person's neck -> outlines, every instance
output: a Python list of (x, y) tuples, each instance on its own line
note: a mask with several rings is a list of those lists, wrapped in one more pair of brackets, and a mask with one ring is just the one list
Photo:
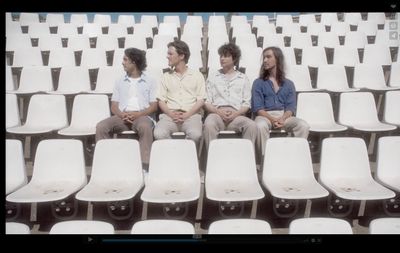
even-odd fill
[(141, 76), (141, 72), (137, 70), (134, 70), (130, 72), (127, 72), (128, 77), (133, 78), (139, 78)]
[(186, 64), (185, 62), (181, 62), (175, 66), (175, 72), (176, 72), (181, 75), (182, 75), (186, 72), (187, 68)]
[(270, 70), (270, 77), (271, 77), (275, 79), (276, 79), (276, 68), (274, 68)]
[(236, 70), (232, 67), (224, 67), (226, 68), (222, 68), (222, 72), (226, 75), (230, 75), (234, 73), (235, 71)]

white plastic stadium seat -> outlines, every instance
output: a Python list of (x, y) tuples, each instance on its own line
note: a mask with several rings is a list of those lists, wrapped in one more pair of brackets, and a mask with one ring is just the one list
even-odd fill
[(327, 63), (327, 59), (325, 49), (322, 47), (304, 47), (302, 51), (302, 59), (301, 64), (304, 65), (311, 67), (317, 68), (322, 65), (326, 65)]
[(296, 92), (311, 92), (321, 90), (318, 88), (313, 88), (312, 86), (311, 79), (308, 67), (303, 65), (288, 65), (287, 70), (287, 78), (291, 80), (294, 80), (294, 84), (296, 89)]
[(212, 222), (208, 230), (208, 234), (272, 234), (271, 228), (268, 222), (262, 220), (252, 219), (226, 219)]
[[(320, 198), (328, 196), (328, 191), (321, 186), (316, 180), (314, 176), (310, 150), (307, 140), (303, 138), (296, 138), (279, 137), (267, 139), (265, 150), (262, 179), (263, 184), (273, 197), (275, 211), (278, 216), (286, 217), (290, 217), (296, 214), (298, 210), (298, 200), (302, 200)], [(279, 207), (275, 204), (279, 199), (288, 200), (295, 200), (293, 205), (288, 202), (291, 207), (282, 212)], [(291, 159), (285, 159), (288, 155)]]
[(400, 127), (400, 90), (395, 90), (397, 91), (387, 91), (385, 95), (385, 104), (384, 108), (383, 121), (390, 124)]
[(114, 228), (112, 224), (103, 221), (85, 220), (73, 220), (67, 221), (59, 222), (53, 225), (50, 230), (49, 234), (114, 234)]
[(377, 163), (377, 167), (376, 180), (380, 183), (389, 188), (397, 192), (400, 192), (400, 167), (399, 169), (400, 159), (399, 153), (400, 147), (400, 136), (386, 136), (379, 138), (378, 142)]
[(321, 155), (320, 181), (323, 186), (327, 188), (340, 198), (352, 200), (371, 200), (386, 199), (394, 197), (395, 193), (379, 184), (372, 178), (367, 149), (365, 142), (361, 138), (347, 137), (338, 137), (336, 138), (327, 138), (323, 140)]
[(341, 219), (331, 218), (303, 218), (297, 219), (292, 221), (289, 226), (289, 234), (353, 234), (351, 226), (347, 221)]
[(391, 125), (380, 122), (377, 115), (377, 111), (372, 93), (368, 92), (349, 92), (347, 93), (341, 93), (340, 97), (339, 116), (338, 122), (343, 125), (347, 126), (359, 131), (370, 132), (386, 131), (390, 131), (396, 129), (396, 126)]
[(131, 231), (131, 234), (195, 234), (194, 226), (190, 223), (185, 221), (175, 220), (158, 220), (149, 220), (139, 221), (134, 224)]
[(258, 181), (253, 144), (248, 139), (217, 139), (210, 142), (209, 148), (205, 182), (206, 196), (208, 199), (216, 201), (244, 201), (255, 200), (263, 198), (264, 194)]
[(192, 201), (198, 199), (200, 195), (200, 177), (196, 149), (195, 144), (192, 140), (170, 139), (164, 140), (157, 140), (153, 142), (151, 152), (150, 158), (148, 179), (141, 197), (142, 201), (157, 203), (175, 203)]
[(42, 54), (41, 53), (40, 49), (37, 47), (33, 47), (31, 48), (27, 48), (19, 49), (14, 52), (13, 59), (13, 67), (28, 67), (39, 66), (43, 66)]
[(10, 66), (6, 66), (6, 92), (15, 90), (14, 80), (13, 79), (12, 70)]
[(129, 139), (105, 139), (97, 142), (94, 153), (91, 177), (89, 182), (82, 190), (77, 193), (76, 198), (85, 201), (97, 201), (101, 202), (108, 201), (114, 201), (125, 200), (133, 198), (144, 185), (140, 155), (139, 144), (137, 140)]
[[(327, 196), (328, 192), (318, 183), (314, 177), (311, 157), (307, 140), (303, 138), (296, 138), (279, 137), (268, 139), (266, 145), (263, 173), (263, 183), (274, 197), (286, 199), (300, 199), (319, 198)], [(287, 155), (290, 154), (291, 159), (284, 159), (283, 154)]]
[(98, 73), (96, 85), (95, 90), (91, 91), (90, 92), (90, 93), (99, 94), (112, 94), (116, 82), (126, 74), (123, 68), (119, 66), (115, 65), (115, 66), (100, 67)]
[(336, 132), (343, 131), (347, 130), (347, 127), (336, 123), (334, 117), (334, 115), (331, 98), (328, 93), (315, 92), (313, 93), (301, 93), (298, 95), (297, 110), (296, 116), (306, 121), (310, 126), (310, 131), (317, 132)]
[(9, 91), (9, 93), (24, 94), (30, 94), (34, 93), (41, 92), (53, 91), (54, 89), (52, 81), (51, 70), (49, 67), (38, 66), (36, 67), (24, 67), (21, 72), (20, 80), (18, 89), (14, 91)]
[(18, 101), (17, 96), (14, 94), (10, 94), (6, 93), (6, 128), (14, 127), (16, 126), (20, 126), (21, 124), (20, 116), (19, 112)]
[(7, 139), (6, 142), (6, 195), (17, 190), (18, 189), (27, 184), (28, 181), (27, 176), (27, 172), (26, 172), (24, 156), (22, 143), (20, 140), (12, 139)]
[(38, 144), (32, 178), (30, 182), (18, 190), (10, 194), (6, 197), (7, 201), (21, 203), (46, 202), (54, 201), (64, 199), (77, 191), (86, 185), (87, 181), (82, 142), (78, 140), (64, 139), (51, 139), (42, 141)]
[(18, 134), (39, 134), (46, 133), (66, 127), (68, 125), (67, 116), (65, 97), (62, 95), (51, 95), (37, 94), (32, 96), (29, 104), (26, 121), (24, 125), (12, 127), (7, 129), (7, 132)]
[(30, 234), (30, 228), (26, 224), (15, 222), (6, 222), (5, 230), (5, 234)]
[(354, 88), (365, 88), (374, 91), (382, 91), (398, 89), (398, 87), (390, 87), (386, 85), (385, 77), (383, 71), (381, 64), (372, 63), (368, 64), (366, 63), (364, 64), (357, 64), (354, 69), (354, 79), (353, 84)]
[(62, 67), (60, 72), (58, 86), (57, 90), (49, 92), (47, 93), (51, 94), (56, 94), (71, 95), (90, 91), (90, 80), (88, 68), (84, 67), (71, 66), (69, 67)]
[(369, 227), (369, 233), (372, 234), (400, 234), (400, 218), (378, 218), (371, 221)]
[(318, 70), (317, 79), (317, 86), (318, 88), (327, 90), (331, 92), (345, 92), (358, 91), (358, 88), (349, 88), (345, 67), (342, 65), (336, 64), (334, 65), (323, 65), (319, 66)]
[(391, 68), (389, 84), (389, 87), (395, 87), (400, 88), (400, 60), (399, 62), (393, 63), (392, 62)]
[(110, 117), (109, 101), (107, 95), (84, 94), (80, 94), (75, 96), (72, 111), (71, 123), (69, 126), (58, 131), (58, 134), (68, 136), (75, 136), (94, 135), (96, 132), (96, 127), (97, 123), (106, 118)]

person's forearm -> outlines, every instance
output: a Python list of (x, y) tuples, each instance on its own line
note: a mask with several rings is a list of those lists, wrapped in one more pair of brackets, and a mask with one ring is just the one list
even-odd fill
[(269, 121), (273, 123), (276, 119), (272, 116), (265, 110), (259, 110), (258, 112), (257, 110), (257, 115), (260, 116), (266, 117)]
[(123, 112), (119, 109), (118, 104), (115, 104), (113, 101), (111, 107), (111, 112), (115, 115), (121, 118), (122, 118), (122, 116)]
[(204, 104), (204, 99), (199, 99), (192, 107), (189, 111), (186, 112), (188, 116), (189, 117), (193, 115), (199, 111)]
[(238, 116), (239, 115), (244, 115), (249, 111), (249, 107), (243, 106), (237, 111)]
[(210, 113), (217, 113), (217, 107), (216, 107), (213, 105), (209, 103), (204, 103), (204, 106), (207, 112)]
[(285, 120), (293, 115), (292, 111), (285, 111), (281, 118), (281, 119)]
[(158, 107), (157, 102), (152, 102), (149, 107), (141, 111), (140, 112), (141, 116), (146, 116), (151, 114), (157, 111)]
[(164, 101), (159, 100), (158, 105), (160, 108), (160, 109), (162, 112), (163, 113), (171, 117), (171, 111), (167, 105)]

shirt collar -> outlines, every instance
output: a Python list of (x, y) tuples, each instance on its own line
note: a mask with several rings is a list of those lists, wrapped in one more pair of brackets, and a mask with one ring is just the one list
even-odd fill
[[(232, 80), (238, 78), (244, 78), (244, 74), (241, 72), (237, 70), (235, 70), (235, 75), (232, 79)], [(222, 76), (226, 75), (222, 72), (222, 69), (219, 69), (217, 72), (217, 76)]]
[[(147, 75), (144, 73), (142, 73), (139, 80), (137, 81), (140, 82), (146, 82), (147, 80)], [(126, 74), (125, 73), (124, 81), (131, 82), (128, 75)]]

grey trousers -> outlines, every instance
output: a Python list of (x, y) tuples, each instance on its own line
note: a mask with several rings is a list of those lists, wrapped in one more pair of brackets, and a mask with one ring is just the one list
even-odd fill
[[(255, 120), (258, 130), (258, 137), (256, 143), (257, 149), (257, 153), (264, 155), (266, 142), (270, 135), (269, 132), (272, 126), (271, 122), (265, 117), (261, 116), (257, 116)], [(283, 127), (286, 132), (292, 133), (295, 137), (299, 137), (307, 139), (309, 132), (309, 126), (307, 122), (299, 118), (293, 116), (286, 119)], [(268, 111), (271, 115), (275, 117), (279, 117), (283, 115), (284, 111)]]
[(217, 139), (218, 133), (223, 130), (228, 130), (237, 131), (242, 133), (243, 138), (250, 140), (255, 146), (257, 135), (257, 131), (258, 133), (257, 127), (254, 121), (244, 116), (240, 116), (236, 117), (233, 121), (226, 125), (225, 124), (222, 119), (219, 115), (215, 113), (210, 113), (207, 117), (204, 124), (204, 139), (207, 150), (208, 150), (209, 144), (212, 140)]
[(103, 120), (98, 123), (96, 127), (96, 142), (102, 139), (112, 138), (112, 134), (123, 132), (121, 131), (133, 130), (137, 133), (139, 137), (139, 141), (141, 157), (142, 163), (148, 164), (150, 155), (151, 147), (153, 140), (153, 122), (150, 118), (146, 116), (142, 116), (134, 120), (132, 124), (127, 124), (118, 116), (115, 115)]
[(186, 138), (192, 140), (196, 143), (196, 147), (198, 148), (202, 135), (202, 116), (199, 114), (195, 114), (185, 120), (182, 124), (178, 124), (174, 122), (168, 115), (164, 114), (160, 114), (159, 119), (155, 127), (154, 132), (154, 137), (156, 140), (161, 139), (167, 139), (171, 138), (171, 134), (174, 132), (182, 131), (186, 134)]

